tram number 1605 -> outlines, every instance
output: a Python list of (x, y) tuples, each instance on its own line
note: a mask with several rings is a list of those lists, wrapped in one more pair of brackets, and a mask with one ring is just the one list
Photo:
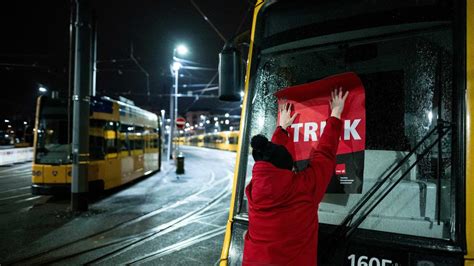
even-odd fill
[(350, 266), (390, 266), (394, 265), (391, 260), (385, 259), (381, 259), (374, 257), (369, 258), (368, 256), (360, 256), (357, 258), (355, 254), (351, 254), (351, 255), (347, 257), (350, 262)]

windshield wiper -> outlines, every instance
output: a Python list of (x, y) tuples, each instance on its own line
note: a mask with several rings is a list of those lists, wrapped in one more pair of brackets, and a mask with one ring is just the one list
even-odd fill
[[(451, 129), (451, 124), (448, 122), (440, 121), (423, 139), (419, 141), (413, 149), (401, 160), (397, 164), (388, 174), (368, 191), (359, 202), (355, 205), (351, 211), (338, 226), (330, 236), (330, 240), (325, 253), (328, 254), (332, 254), (336, 248), (337, 244), (348, 239), (358, 227), (381, 202), (401, 181), (425, 156)], [(394, 183), (390, 184), (388, 188), (382, 194), (378, 196), (378, 199), (366, 208), (366, 211), (361, 214), (355, 221), (353, 221), (354, 217), (367, 205), (369, 201), (382, 187), (387, 181), (392, 179), (392, 175), (398, 171), (408, 160), (422, 144), (436, 132), (439, 134), (435, 141), (423, 149), (423, 150), (414, 163), (410, 165)]]

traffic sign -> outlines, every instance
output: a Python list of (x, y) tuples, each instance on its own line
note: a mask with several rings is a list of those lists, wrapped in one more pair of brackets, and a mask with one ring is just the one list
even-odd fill
[(181, 117), (177, 117), (179, 118), (176, 118), (176, 125), (178, 129), (183, 129), (185, 126), (186, 121), (185, 118)]

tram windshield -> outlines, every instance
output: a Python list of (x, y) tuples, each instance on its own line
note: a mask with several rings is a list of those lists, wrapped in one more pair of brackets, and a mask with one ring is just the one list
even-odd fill
[(52, 99), (43, 98), (41, 104), (38, 127), (36, 132), (37, 136), (37, 141), (35, 159), (36, 164), (66, 164), (71, 162), (70, 153), (71, 155), (71, 146), (69, 141), (68, 143), (68, 126), (67, 107), (58, 101), (50, 100)]
[[(277, 103), (274, 93), (284, 88), (317, 80), (328, 76), (351, 71), (359, 76), (365, 88), (366, 106), (366, 148), (363, 163), (363, 184), (362, 193), (327, 193), (319, 209), (319, 223), (338, 225), (371, 188), (404, 157), (437, 125), (439, 118), (447, 122), (452, 121), (453, 77), (453, 60), (452, 31), (449, 21), (423, 22), (389, 25), (362, 30), (346, 31), (335, 34), (282, 42), (270, 36), (270, 42), (263, 41), (251, 78), (247, 106), (249, 114), (246, 133), (247, 143), (251, 137), (257, 134), (263, 134), (270, 138), (277, 124)], [(394, 178), (387, 182), (392, 183), (407, 171), (404, 178), (370, 214), (359, 227), (365, 229), (441, 239), (453, 239), (454, 223), (454, 186), (455, 178), (452, 173), (451, 133), (441, 138), (441, 145), (434, 145), (425, 156), (421, 157), (421, 149), (436, 141), (437, 135), (429, 137), (427, 144), (422, 145), (395, 174)], [(245, 174), (245, 185), (251, 180), (253, 162), (251, 149), (248, 145), (243, 151), (241, 161), (247, 161), (240, 174)], [(246, 198), (244, 192), (238, 216), (245, 218), (247, 214)], [(408, 171), (408, 165), (419, 159), (414, 168)], [(436, 167), (439, 160), (443, 165), (439, 172)], [(293, 39), (280, 33), (283, 39)]]

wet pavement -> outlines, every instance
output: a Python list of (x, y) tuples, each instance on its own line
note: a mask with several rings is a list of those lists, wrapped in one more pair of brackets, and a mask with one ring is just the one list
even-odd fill
[(174, 163), (164, 161), (162, 171), (133, 183), (97, 197), (89, 204), (89, 211), (82, 213), (74, 213), (69, 210), (69, 197), (33, 196), (29, 191), (31, 176), (31, 163), (27, 163), (0, 168), (0, 264), (52, 264), (56, 265), (89, 264), (111, 265), (124, 264), (167, 265), (213, 265), (218, 262), (228, 214), (235, 157), (235, 153), (202, 148), (182, 147), (185, 157), (185, 174), (176, 176)]

